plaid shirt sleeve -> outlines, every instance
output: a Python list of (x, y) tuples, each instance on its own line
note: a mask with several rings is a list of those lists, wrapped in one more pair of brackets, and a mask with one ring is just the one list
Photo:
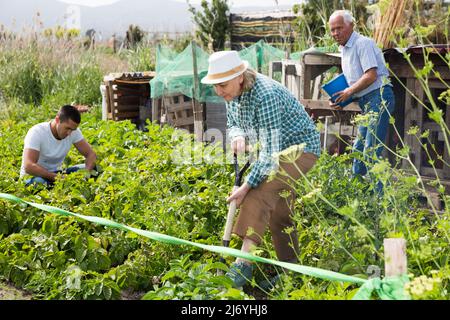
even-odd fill
[(239, 123), (236, 119), (238, 115), (237, 116), (238, 109), (237, 111), (237, 107), (233, 102), (229, 102), (228, 104), (227, 102), (227, 128), (229, 129), (228, 134), (230, 141), (232, 141), (237, 137), (241, 136), (245, 137), (245, 132), (239, 127)]
[(270, 93), (261, 97), (260, 103), (257, 108), (257, 119), (259, 126), (259, 140), (261, 143), (261, 149), (258, 159), (254, 164), (249, 174), (246, 179), (246, 182), (253, 188), (257, 187), (270, 173), (272, 169), (274, 169), (276, 165), (272, 158), (272, 153), (280, 151), (281, 143), (281, 113), (282, 107), (280, 98), (277, 95)]

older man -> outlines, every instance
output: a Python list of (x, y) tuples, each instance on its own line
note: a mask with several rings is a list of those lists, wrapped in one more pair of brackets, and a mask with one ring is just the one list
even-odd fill
[(25, 138), (21, 169), (20, 173), (21, 177), (28, 175), (34, 176), (26, 180), (26, 184), (39, 184), (52, 185), (58, 173), (62, 172), (61, 167), (62, 163), (73, 144), (77, 149), (85, 158), (85, 164), (71, 167), (66, 169), (63, 173), (71, 173), (81, 169), (91, 170), (95, 168), (96, 154), (88, 143), (84, 138), (78, 127), (81, 121), (80, 111), (72, 105), (64, 105), (59, 111), (54, 119), (49, 122), (45, 122), (34, 125), (28, 132)]
[[(352, 170), (354, 174), (364, 176), (367, 172), (366, 163), (376, 161), (381, 155), (389, 124), (389, 118), (394, 110), (395, 98), (382, 52), (377, 46), (374, 40), (361, 35), (354, 31), (354, 19), (348, 10), (337, 10), (329, 17), (329, 25), (331, 34), (340, 47), (342, 54), (342, 70), (349, 84), (348, 88), (337, 93), (335, 104), (329, 102), (333, 107), (338, 108), (337, 104), (352, 98), (358, 101), (363, 114), (373, 112), (374, 116), (369, 121), (369, 125), (361, 125), (358, 129), (358, 135), (354, 143), (353, 151), (363, 153), (364, 162), (355, 157)], [(382, 187), (379, 182), (377, 188), (379, 192)]]

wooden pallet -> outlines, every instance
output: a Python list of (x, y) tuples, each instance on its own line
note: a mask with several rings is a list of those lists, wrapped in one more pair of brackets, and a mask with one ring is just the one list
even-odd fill
[(155, 72), (146, 72), (144, 73), (133, 73), (111, 74), (105, 77), (104, 79), (106, 102), (106, 107), (107, 119), (117, 121), (129, 119), (132, 120), (136, 120), (140, 118), (140, 115), (151, 115), (150, 111), (145, 113), (145, 108), (151, 109), (150, 88), (149, 81), (155, 76)]
[(188, 130), (190, 133), (194, 133), (194, 122), (193, 103), (193, 99), (190, 98), (182, 94), (173, 94), (175, 95), (165, 96), (162, 98), (163, 102), (163, 108), (165, 115), (165, 122), (174, 127)]
[(218, 143), (222, 142), (222, 146), (225, 151), (227, 141), (226, 130), (227, 119), (226, 118), (226, 106), (224, 102), (218, 103), (206, 102), (206, 128), (204, 140), (209, 143)]
[[(408, 93), (405, 96), (404, 126), (406, 134), (411, 127), (418, 127), (421, 133), (427, 130), (430, 132), (428, 139), (423, 139), (422, 143), (426, 144), (428, 148), (428, 152), (421, 146), (421, 142), (415, 136), (411, 135), (405, 134), (405, 143), (411, 146), (411, 151), (410, 156), (414, 164), (419, 170), (420, 174), (424, 176), (435, 177), (437, 174), (440, 179), (450, 179), (450, 168), (444, 163), (449, 163), (450, 159), (450, 153), (444, 142), (444, 133), (439, 125), (428, 118), (427, 112), (422, 105), (420, 105), (416, 99)], [(418, 99), (426, 104), (430, 103), (419, 81), (408, 77), (407, 82), (407, 87), (415, 94)], [(428, 85), (430, 90), (445, 89), (445, 85), (438, 80), (430, 79)], [(443, 114), (446, 115), (444, 119), (447, 125), (450, 124), (450, 105), (443, 106)], [(433, 168), (429, 162), (430, 158), (434, 161), (435, 167)], [(409, 164), (405, 160), (404, 167), (409, 167)], [(444, 161), (438, 158), (440, 155)], [(435, 101), (438, 101), (436, 94)], [(433, 149), (432, 144), (437, 149)]]
[[(443, 57), (448, 49), (446, 45), (433, 45), (436, 51), (425, 50), (426, 46), (411, 47), (405, 51), (409, 56), (408, 60), (404, 59), (403, 54), (394, 49), (385, 51), (385, 58), (392, 72), (399, 81), (394, 81), (394, 93), (396, 97), (396, 103), (394, 116), (397, 126), (401, 129), (400, 133), (406, 145), (410, 146), (410, 157), (414, 165), (419, 171), (422, 177), (436, 178), (437, 175), (440, 180), (450, 180), (450, 168), (447, 164), (450, 160), (450, 151), (445, 145), (446, 134), (435, 121), (429, 118), (429, 113), (424, 106), (430, 107), (429, 95), (425, 91), (410, 63), (414, 64), (414, 68), (421, 69), (425, 63), (424, 52), (426, 51), (427, 60), (433, 63), (433, 70), (427, 77), (427, 88), (438, 108), (442, 110), (446, 127), (450, 126), (450, 106), (438, 98), (442, 92), (446, 90), (450, 84), (450, 70), (444, 59), (435, 54), (441, 50)], [(419, 142), (418, 138), (407, 133), (413, 127), (419, 127), (418, 137), (428, 129), (430, 138), (423, 138)], [(406, 159), (403, 163), (403, 169), (410, 169), (410, 164)], [(400, 142), (396, 145), (392, 144), (390, 148), (394, 149)], [(421, 145), (427, 145), (428, 152)], [(433, 160), (435, 168), (428, 161)], [(432, 145), (437, 149), (433, 150)]]

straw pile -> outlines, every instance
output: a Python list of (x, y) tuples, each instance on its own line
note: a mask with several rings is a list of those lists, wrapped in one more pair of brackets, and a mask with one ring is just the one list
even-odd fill
[(381, 12), (378, 17), (375, 24), (374, 37), (377, 44), (382, 46), (383, 49), (391, 48), (393, 46), (392, 37), (395, 30), (401, 27), (405, 17), (406, 7), (410, 1), (406, 0), (390, 0), (387, 7), (385, 12)]

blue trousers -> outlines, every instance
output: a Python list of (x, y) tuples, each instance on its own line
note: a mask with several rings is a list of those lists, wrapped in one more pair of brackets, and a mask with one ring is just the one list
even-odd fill
[[(392, 87), (390, 85), (386, 85), (367, 94), (361, 97), (358, 102), (363, 114), (365, 114), (371, 111), (374, 113), (374, 117), (369, 120), (369, 124), (366, 126), (358, 126), (358, 135), (353, 146), (353, 152), (357, 152), (362, 153), (362, 157), (364, 161), (355, 158), (353, 163), (352, 170), (353, 174), (364, 176), (367, 172), (367, 168), (365, 163), (372, 163), (379, 159), (384, 148), (382, 143), (385, 143), (386, 137), (389, 127), (389, 119), (395, 108), (395, 98)], [(377, 189), (383, 188), (381, 186), (377, 186)]]
[[(28, 186), (34, 184), (43, 184), (47, 186), (52, 186), (53, 182), (48, 180), (41, 177), (32, 177), (34, 178), (27, 179), (25, 182), (26, 186)], [(62, 171), (51, 171), (55, 173), (60, 173), (69, 174), (85, 168), (85, 164), (81, 164), (79, 165), (73, 166), (66, 169)]]

